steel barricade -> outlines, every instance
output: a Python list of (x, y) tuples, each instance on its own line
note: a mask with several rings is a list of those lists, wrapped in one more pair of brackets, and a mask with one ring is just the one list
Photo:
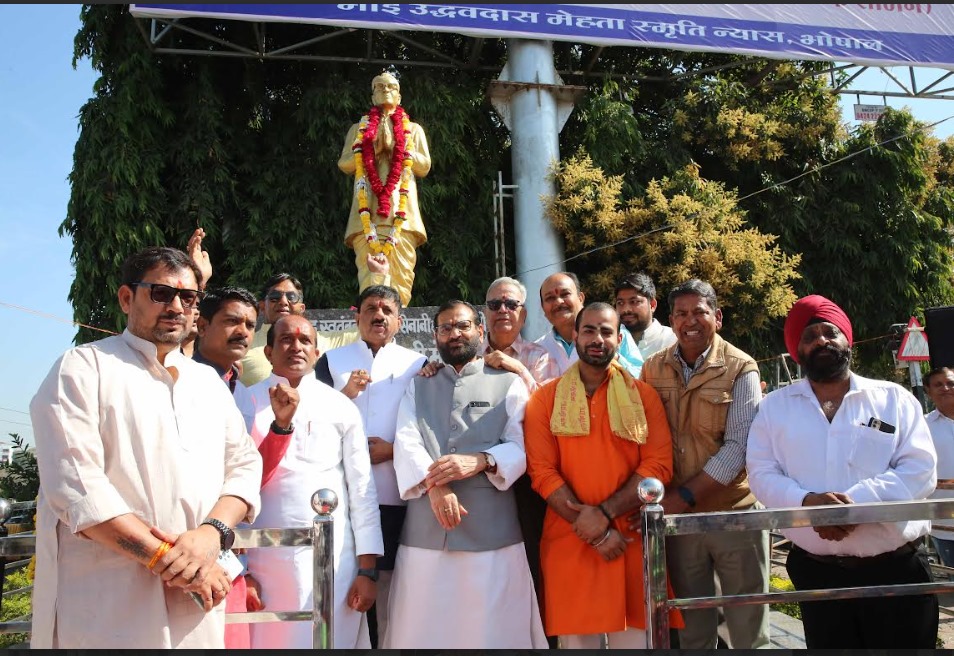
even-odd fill
[[(257, 548), (307, 546), (313, 546), (314, 580), (313, 611), (266, 611), (226, 613), (226, 623), (257, 623), (283, 621), (313, 621), (313, 647), (323, 649), (333, 649), (334, 563), (333, 512), (337, 506), (337, 496), (331, 489), (320, 489), (313, 494), (311, 504), (316, 513), (312, 526), (308, 528), (259, 529), (242, 529), (234, 531), (236, 536), (233, 548)], [(36, 535), (32, 533), (0, 538), (0, 557), (28, 557), (34, 555), (36, 548)], [(32, 621), (19, 619), (15, 621), (0, 622), (0, 634), (11, 633), (31, 633)]]
[(740, 605), (856, 598), (865, 597), (934, 594), (954, 591), (954, 582), (905, 584), (730, 595), (706, 597), (668, 599), (666, 582), (665, 537), (719, 531), (743, 531), (886, 522), (927, 519), (954, 519), (954, 499), (931, 499), (916, 501), (861, 503), (857, 504), (698, 513), (665, 516), (660, 502), (663, 498), (664, 486), (658, 479), (648, 478), (640, 481), (638, 493), (644, 504), (641, 510), (645, 591), (647, 648), (669, 649), (669, 609), (684, 609), (708, 608), (726, 605)]

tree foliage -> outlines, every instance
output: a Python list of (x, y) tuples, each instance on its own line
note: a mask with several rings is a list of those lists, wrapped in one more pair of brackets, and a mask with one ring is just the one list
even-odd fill
[[(624, 202), (621, 198), (622, 176), (607, 176), (583, 153), (565, 159), (554, 173), (559, 193), (548, 201), (547, 213), (552, 223), (566, 236), (568, 256), (585, 255), (573, 265), (592, 272), (585, 285), (591, 297), (611, 299), (616, 281), (631, 271), (640, 270), (649, 274), (659, 288), (665, 290), (693, 277), (708, 281), (718, 290), (721, 306), (727, 309), (724, 331), (729, 338), (750, 338), (766, 327), (770, 319), (782, 316), (796, 299), (791, 282), (797, 278), (798, 255), (788, 256), (774, 242), (775, 236), (762, 234), (747, 224), (733, 194), (726, 191), (721, 183), (700, 179), (697, 166), (688, 166), (673, 176), (650, 182), (644, 196)], [(657, 311), (664, 317), (667, 311), (666, 298), (660, 298), (661, 307)], [(589, 254), (598, 244), (610, 245)]]
[(23, 438), (18, 433), (8, 433), (15, 446), (11, 463), (0, 463), (0, 497), (15, 501), (33, 501), (38, 497), (40, 483), (38, 466), (35, 453), (25, 446)]
[[(348, 128), (370, 107), (370, 83), (381, 67), (296, 61), (265, 61), (149, 53), (125, 5), (84, 5), (74, 57), (88, 57), (100, 75), (94, 95), (80, 112), (81, 133), (74, 154), (71, 200), (60, 233), (72, 237), (76, 278), (70, 290), (76, 321), (119, 332), (124, 324), (115, 296), (122, 260), (133, 251), (155, 244), (184, 246), (194, 227), (202, 225), (215, 271), (212, 284), (236, 284), (257, 291), (272, 273), (289, 270), (302, 280), (308, 307), (348, 307), (358, 292), (352, 252), (343, 242), (353, 182), (336, 165)], [(506, 160), (506, 134), (483, 95), (490, 72), (410, 68), (402, 72), (402, 104), (427, 133), (433, 162), (432, 173), (417, 185), (429, 242), (419, 249), (414, 304), (438, 304), (451, 297), (475, 298), (493, 277), (493, 262), (485, 247), (493, 239), (491, 183)], [(463, 48), (463, 36), (434, 34), (423, 39), (436, 50), (450, 52)], [(241, 38), (246, 24), (209, 20), (206, 29), (222, 38)], [(375, 57), (399, 59), (408, 55), (400, 40), (377, 39)], [(364, 42), (346, 35), (337, 37), (344, 52), (363, 50)], [(303, 29), (295, 24), (269, 25), (269, 38)], [(487, 44), (484, 57), (502, 57), (502, 45)], [(100, 338), (102, 334), (81, 328), (77, 342)]]

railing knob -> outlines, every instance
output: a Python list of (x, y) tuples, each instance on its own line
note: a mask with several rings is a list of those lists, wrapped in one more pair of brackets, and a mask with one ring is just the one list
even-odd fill
[(4, 498), (0, 498), (0, 524), (4, 523), (5, 521), (9, 519), (13, 511), (12, 506), (12, 502), (9, 500)]
[(658, 479), (649, 477), (640, 481), (638, 485), (637, 492), (640, 500), (647, 504), (655, 504), (660, 502), (664, 498), (665, 488), (662, 482)]
[(338, 504), (338, 499), (337, 495), (333, 490), (326, 488), (322, 488), (314, 493), (311, 500), (311, 504), (314, 511), (320, 515), (330, 515), (336, 508)]

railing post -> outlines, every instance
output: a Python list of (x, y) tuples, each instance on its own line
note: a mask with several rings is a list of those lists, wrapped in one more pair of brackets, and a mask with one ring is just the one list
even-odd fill
[(333, 490), (322, 488), (314, 493), (311, 500), (312, 508), (317, 514), (313, 522), (312, 540), (313, 548), (313, 648), (332, 649), (334, 645), (334, 620), (333, 616), (334, 594), (334, 545), (333, 530), (334, 524), (332, 514), (338, 504), (338, 498)]
[(638, 495), (644, 504), (641, 510), (644, 565), (645, 610), (647, 649), (669, 649), (669, 618), (667, 600), (668, 596), (666, 568), (664, 511), (659, 502), (664, 497), (665, 488), (660, 480), (653, 478), (646, 478), (639, 482)]

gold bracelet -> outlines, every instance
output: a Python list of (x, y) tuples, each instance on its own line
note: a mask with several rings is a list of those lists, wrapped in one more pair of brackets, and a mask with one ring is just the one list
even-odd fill
[(166, 553), (170, 550), (172, 546), (170, 542), (163, 541), (157, 549), (147, 567), (151, 571), (155, 566), (161, 558)]

